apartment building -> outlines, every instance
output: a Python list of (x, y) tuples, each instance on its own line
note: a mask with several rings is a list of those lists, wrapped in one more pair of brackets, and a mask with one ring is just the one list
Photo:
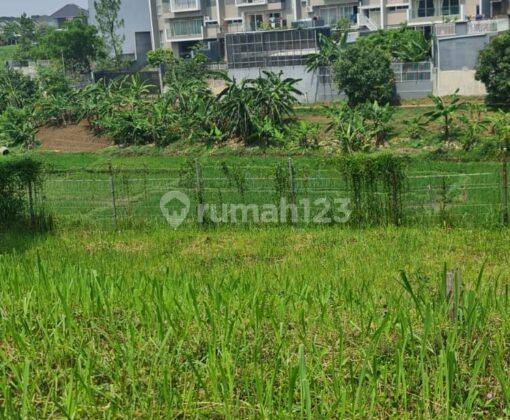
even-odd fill
[[(359, 33), (398, 26), (404, 23), (413, 27), (422, 28), (430, 34), (434, 24), (448, 22), (459, 22), (497, 17), (503, 17), (507, 20), (510, 13), (510, 0), (307, 0), (122, 0), (120, 18), (124, 19), (124, 27), (120, 30), (125, 37), (124, 48), (125, 54), (136, 59), (142, 59), (148, 49), (161, 47), (171, 49), (176, 55), (186, 56), (194, 46), (200, 43), (206, 46), (206, 52), (213, 60), (224, 56), (225, 48), (224, 40), (229, 34), (274, 29), (321, 27), (333, 26), (340, 18), (350, 19), (352, 25)], [(95, 20), (94, 1), (89, 0), (90, 20), (93, 25)]]
[(405, 23), (410, 26), (421, 27), (428, 31), (437, 23), (452, 21), (458, 22), (500, 16), (508, 17), (510, 10), (510, 0), (307, 0), (149, 0), (153, 17), (152, 23), (157, 45), (172, 49), (176, 55), (184, 55), (199, 42), (203, 43), (213, 56), (224, 51), (223, 40), (227, 34), (278, 28), (321, 26), (331, 26), (343, 17), (352, 21), (352, 26), (362, 32), (394, 27)]

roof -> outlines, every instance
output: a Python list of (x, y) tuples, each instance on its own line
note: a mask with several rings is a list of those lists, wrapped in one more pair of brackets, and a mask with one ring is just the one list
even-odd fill
[(56, 19), (67, 19), (82, 16), (84, 15), (87, 16), (88, 12), (84, 9), (74, 4), (68, 4), (63, 7), (51, 15), (51, 18)]

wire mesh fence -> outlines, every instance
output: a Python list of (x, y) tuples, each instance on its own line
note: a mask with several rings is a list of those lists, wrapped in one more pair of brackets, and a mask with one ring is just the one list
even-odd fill
[[(116, 169), (94, 172), (48, 173), (37, 202), (58, 221), (97, 223), (115, 226), (133, 222), (166, 224), (169, 216), (186, 214), (182, 221), (186, 224), (205, 223), (263, 223), (268, 224), (291, 223), (303, 224), (324, 223), (344, 223), (354, 225), (400, 224), (419, 225), (427, 224), (489, 226), (500, 226), (508, 216), (507, 194), (508, 180), (504, 183), (500, 165), (495, 165), (486, 171), (445, 172), (429, 171), (408, 171), (398, 205), (403, 208), (397, 222), (392, 215), (392, 192), (377, 187), (362, 199), (367, 202), (355, 211), (367, 213), (353, 217), (356, 204), (351, 185), (336, 168), (321, 168), (296, 165), (288, 159), (274, 164), (238, 166), (224, 164), (202, 165), (190, 162), (182, 167), (163, 170), (133, 169), (128, 170)], [(377, 219), (366, 209), (379, 209)]]

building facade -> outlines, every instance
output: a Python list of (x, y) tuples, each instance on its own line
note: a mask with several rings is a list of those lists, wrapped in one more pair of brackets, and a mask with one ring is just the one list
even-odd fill
[(351, 21), (352, 27), (362, 32), (395, 27), (404, 24), (413, 27), (418, 27), (430, 32), (434, 24), (445, 22), (460, 22), (499, 17), (508, 18), (510, 11), (510, 0), (351, 0), (149, 0), (152, 14), (152, 26), (156, 45), (173, 50), (176, 55), (184, 56), (200, 41), (213, 56), (219, 51), (224, 51), (223, 40), (227, 34), (282, 28), (321, 26), (332, 26), (340, 19), (345, 18)]
[[(124, 25), (121, 31), (125, 38), (123, 49), (125, 54), (136, 60), (142, 60), (148, 49), (161, 47), (172, 50), (178, 56), (187, 56), (197, 44), (205, 45), (205, 54), (214, 60), (225, 58), (225, 38), (231, 34), (243, 32), (255, 32), (278, 29), (321, 27), (333, 26), (338, 20), (344, 18), (350, 21), (353, 29), (360, 33), (399, 26), (405, 24), (411, 27), (421, 28), (431, 35), (435, 25), (454, 22), (472, 22), (469, 28), (475, 32), (481, 24), (474, 22), (484, 22), (490, 18), (503, 18), (507, 23), (510, 12), (510, 0), (308, 0), (122, 0), (120, 18), (124, 20)], [(95, 24), (94, 0), (89, 0), (90, 13), (89, 22)]]

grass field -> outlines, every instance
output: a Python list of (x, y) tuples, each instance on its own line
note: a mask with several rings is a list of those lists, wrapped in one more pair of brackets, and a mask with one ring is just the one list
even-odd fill
[[(374, 417), (510, 417), (509, 345), (510, 329), (510, 247), (508, 230), (427, 229), (401, 228), (359, 230), (282, 228), (259, 230), (183, 230), (126, 231), (116, 234), (90, 230), (58, 231), (48, 237), (4, 233), (0, 244), (1, 308), (0, 339), (0, 409), (3, 417), (198, 417)], [(443, 266), (462, 270), (462, 287), (451, 301), (444, 296)], [(404, 269), (408, 284), (399, 273)]]
[(16, 47), (15, 45), (7, 45), (5, 46), (0, 46), (0, 66), (4, 66), (5, 62), (13, 59), (14, 54)]

